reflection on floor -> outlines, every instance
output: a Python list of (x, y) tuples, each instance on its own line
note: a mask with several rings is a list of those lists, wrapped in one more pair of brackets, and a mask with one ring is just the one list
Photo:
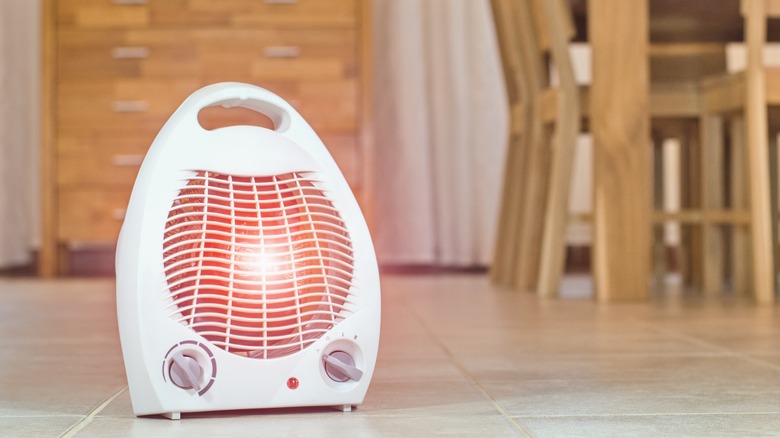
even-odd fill
[(178, 436), (425, 437), (434, 435), (491, 437), (516, 436), (645, 436), (767, 436), (780, 432), (780, 321), (775, 307), (758, 307), (739, 299), (724, 297), (702, 299), (671, 290), (647, 303), (599, 304), (585, 298), (591, 289), (586, 279), (566, 278), (566, 300), (540, 300), (531, 295), (492, 287), (484, 275), (450, 273), (443, 275), (388, 275), (383, 278), (383, 334), (375, 377), (364, 404), (351, 414), (322, 409), (259, 411), (191, 415), (178, 422), (159, 418), (135, 418), (131, 411), (117, 338), (112, 281), (104, 280), (68, 280), (0, 279), (0, 436)]

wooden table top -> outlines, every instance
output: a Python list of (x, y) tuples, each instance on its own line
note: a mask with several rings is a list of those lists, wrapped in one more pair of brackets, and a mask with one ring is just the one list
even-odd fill
[[(739, 8), (740, 0), (648, 0), (650, 16), (649, 30), (651, 43), (659, 43), (718, 42), (741, 41), (743, 37), (743, 28)], [(587, 41), (587, 0), (569, 0), (573, 8), (577, 30), (577, 41)], [(780, 41), (780, 22), (774, 20), (769, 22), (768, 31), (768, 40), (773, 41)]]

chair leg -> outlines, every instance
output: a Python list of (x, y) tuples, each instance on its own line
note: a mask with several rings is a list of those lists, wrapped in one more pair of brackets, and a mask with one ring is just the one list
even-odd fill
[[(698, 122), (689, 125), (684, 131), (683, 147), (680, 156), (680, 172), (681, 178), (680, 209), (701, 209), (701, 170), (699, 164), (702, 160), (701, 142)], [(703, 284), (701, 263), (702, 231), (700, 227), (687, 224), (681, 227), (681, 247), (679, 263), (683, 284), (685, 286), (701, 289)]]
[(777, 135), (770, 135), (769, 138), (770, 188), (771, 223), (772, 249), (774, 263), (773, 266), (773, 286), (775, 286), (777, 281), (777, 275), (780, 268), (780, 246), (778, 246), (778, 222), (779, 218), (778, 205), (779, 201), (778, 184), (777, 175), (778, 177), (778, 140)]
[[(662, 135), (653, 135), (653, 202), (655, 211), (664, 211), (664, 174), (665, 176), (663, 147), (664, 139)], [(653, 224), (653, 251), (652, 272), (653, 282), (656, 287), (663, 287), (667, 270), (666, 250), (665, 227), (665, 223)]]
[[(702, 208), (705, 212), (709, 210), (723, 210), (725, 205), (724, 192), (722, 185), (724, 180), (724, 154), (723, 119), (716, 115), (705, 115), (701, 121), (701, 142), (704, 153), (701, 161), (702, 191)], [(703, 268), (703, 289), (705, 293), (710, 294), (721, 292), (725, 283), (725, 240), (724, 229), (722, 225), (710, 223), (705, 221), (702, 228), (703, 238), (702, 264)]]
[[(731, 209), (739, 211), (747, 211), (749, 206), (745, 156), (744, 133), (744, 120), (740, 117), (733, 117), (730, 122), (730, 191)], [(732, 290), (735, 294), (747, 295), (751, 288), (750, 265), (751, 265), (750, 238), (748, 227), (740, 224), (732, 227), (731, 236), (730, 272)]]
[(528, 161), (524, 167), (526, 174), (522, 203), (519, 236), (517, 240), (517, 262), (514, 280), (515, 286), (522, 291), (531, 291), (535, 290), (540, 261), (541, 245), (544, 226), (544, 217), (546, 209), (546, 198), (548, 178), (550, 163), (550, 155), (548, 146), (550, 138), (550, 131), (540, 124), (532, 127), (533, 130), (529, 144)]
[[(769, 203), (770, 194), (768, 188), (768, 169), (761, 169), (767, 166), (768, 159), (766, 147), (762, 153), (756, 153), (755, 148), (748, 145), (748, 169), (750, 192), (751, 224), (750, 229), (752, 254), (752, 281), (754, 297), (759, 303), (770, 304), (775, 301), (774, 284), (773, 240), (771, 232), (771, 217)], [(750, 130), (749, 125), (745, 131)]]
[[(576, 110), (563, 116), (552, 138), (551, 147), (552, 160), (549, 177), (548, 195), (545, 216), (545, 224), (542, 243), (539, 271), (537, 282), (537, 292), (538, 296), (551, 297), (558, 294), (565, 263), (566, 233), (569, 216), (569, 197), (574, 166), (575, 149), (579, 130), (579, 114)], [(562, 104), (562, 111), (569, 111), (568, 105)]]
[(506, 286), (512, 285), (513, 275), (518, 247), (516, 243), (520, 226), (524, 173), (522, 168), (527, 150), (522, 134), (513, 134), (510, 138), (506, 158), (500, 215), (496, 237), (493, 261), (490, 267), (490, 276), (495, 283)]

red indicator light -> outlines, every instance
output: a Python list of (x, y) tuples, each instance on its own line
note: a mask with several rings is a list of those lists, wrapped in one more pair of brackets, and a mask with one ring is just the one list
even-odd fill
[(299, 385), (299, 381), (297, 378), (293, 377), (292, 377), (287, 380), (287, 385), (289, 389), (293, 390), (297, 389)]

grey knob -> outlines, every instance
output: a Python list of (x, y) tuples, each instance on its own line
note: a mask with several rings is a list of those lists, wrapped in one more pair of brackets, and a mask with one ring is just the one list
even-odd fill
[(362, 377), (363, 371), (357, 368), (352, 357), (347, 353), (343, 351), (335, 351), (328, 354), (323, 355), (324, 368), (328, 376), (333, 380), (337, 382), (343, 382), (350, 380), (359, 381)]
[(175, 352), (172, 357), (172, 361), (169, 372), (172, 382), (177, 386), (184, 389), (191, 389), (200, 390), (202, 386), (202, 378), (203, 372), (202, 368), (195, 358), (185, 355), (180, 352)]

